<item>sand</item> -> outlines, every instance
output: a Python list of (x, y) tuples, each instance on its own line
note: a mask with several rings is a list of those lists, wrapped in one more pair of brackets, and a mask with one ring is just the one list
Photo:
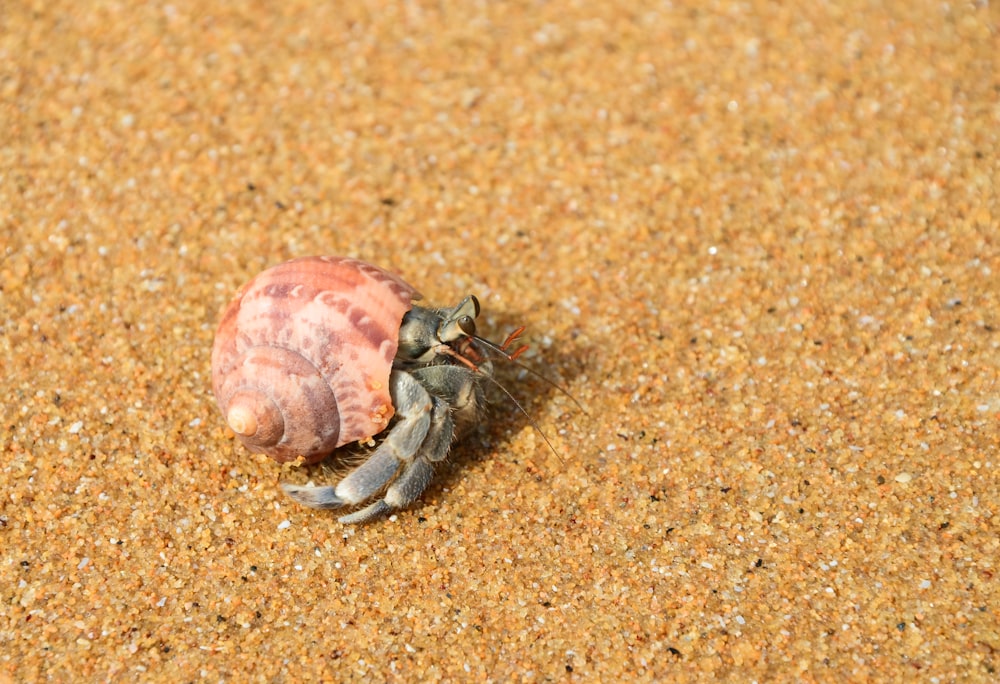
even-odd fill
[[(986, 3), (554, 2), (71, 3), (8, 2), (0, 12), (0, 444), (0, 680), (8, 681), (709, 681), (990, 681), (1000, 667), (1000, 234), (998, 172), (997, 10)], [(268, 266), (310, 253), (355, 256), (399, 273), (433, 304), (450, 305), (472, 292), (483, 302), (480, 331), (496, 341), (527, 325), (525, 363), (564, 387), (585, 409), (529, 373), (502, 365), (497, 374), (531, 419), (501, 396), (477, 433), (460, 444), (419, 502), (383, 521), (352, 528), (286, 500), (279, 482), (334, 479), (331, 469), (284, 466), (245, 451), (226, 429), (211, 394), (209, 357), (218, 314), (240, 284)]]

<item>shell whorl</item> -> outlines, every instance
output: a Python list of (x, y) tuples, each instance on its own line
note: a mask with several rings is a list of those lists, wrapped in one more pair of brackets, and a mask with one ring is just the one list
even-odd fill
[(242, 288), (223, 314), (212, 351), (213, 390), (228, 425), (248, 449), (265, 453), (282, 462), (302, 456), (306, 462), (316, 462), (341, 445), (371, 437), (381, 431), (393, 414), (388, 381), (397, 346), (400, 321), (418, 294), (400, 278), (364, 262), (336, 257), (309, 257), (290, 261), (263, 272)]

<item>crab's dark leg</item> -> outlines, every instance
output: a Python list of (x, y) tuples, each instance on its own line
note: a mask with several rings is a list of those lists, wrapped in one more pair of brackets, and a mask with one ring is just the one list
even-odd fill
[(434, 472), (432, 461), (443, 459), (449, 450), (454, 431), (454, 426), (448, 405), (440, 399), (433, 398), (433, 408), (430, 415), (430, 426), (425, 439), (418, 452), (403, 467), (399, 475), (388, 487), (383, 498), (360, 510), (339, 518), (340, 522), (347, 524), (366, 522), (395, 510), (406, 507), (418, 498), (424, 491), (433, 478)]
[(390, 375), (390, 391), (398, 420), (378, 447), (367, 460), (352, 471), (335, 486), (307, 486), (288, 484), (281, 485), (288, 495), (301, 504), (315, 508), (328, 509), (359, 504), (375, 495), (391, 481), (401, 464), (410, 463), (430, 431), (434, 401), (420, 383), (410, 373), (395, 371)]
[(399, 475), (388, 487), (383, 498), (356, 512), (344, 516), (339, 519), (344, 524), (366, 522), (409, 505), (421, 495), (433, 478), (434, 472), (433, 464), (446, 458), (456, 435), (457, 421), (461, 421), (463, 427), (474, 422), (482, 401), (481, 378), (478, 373), (457, 365), (435, 365), (413, 370), (411, 376), (417, 380), (431, 399), (433, 406), (430, 413), (430, 424), (423, 442), (409, 460), (405, 462)]

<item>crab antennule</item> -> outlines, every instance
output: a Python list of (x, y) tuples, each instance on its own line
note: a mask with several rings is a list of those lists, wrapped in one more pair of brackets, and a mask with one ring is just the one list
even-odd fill
[(514, 361), (531, 347), (529, 345), (525, 344), (509, 355), (508, 358), (509, 361)]
[(506, 351), (511, 344), (520, 337), (521, 334), (526, 330), (526, 326), (520, 326), (510, 333), (504, 342), (500, 346), (500, 350)]

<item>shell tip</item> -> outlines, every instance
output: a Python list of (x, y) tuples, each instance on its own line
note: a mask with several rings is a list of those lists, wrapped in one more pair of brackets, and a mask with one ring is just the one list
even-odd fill
[(248, 406), (237, 405), (230, 408), (227, 414), (226, 420), (232, 430), (237, 434), (245, 436), (250, 436), (255, 434), (258, 427), (257, 419), (253, 412)]

